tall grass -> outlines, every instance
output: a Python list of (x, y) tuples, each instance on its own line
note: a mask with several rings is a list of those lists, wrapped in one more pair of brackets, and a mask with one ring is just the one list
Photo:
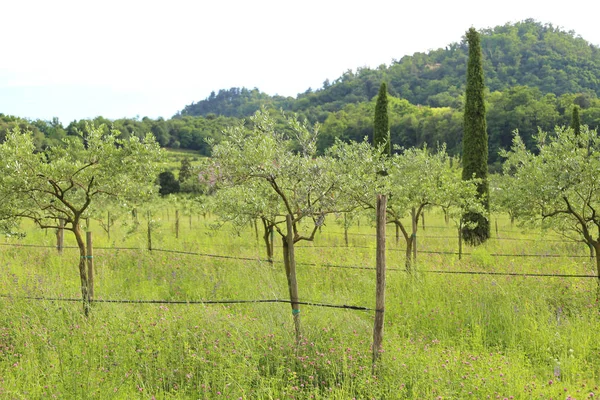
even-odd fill
[[(78, 253), (68, 248), (60, 257), (54, 248), (0, 247), (0, 294), (7, 295), (0, 300), (0, 399), (70, 398), (74, 399), (179, 399), (289, 399), (512, 398), (589, 398), (600, 380), (600, 345), (595, 338), (600, 319), (595, 297), (596, 279), (429, 274), (425, 270), (456, 270), (591, 274), (592, 266), (587, 258), (538, 258), (517, 256), (524, 254), (588, 254), (584, 245), (556, 242), (554, 236), (539, 232), (522, 232), (501, 219), (501, 238), (522, 238), (530, 241), (492, 240), (483, 247), (464, 249), (471, 254), (458, 261), (457, 255), (419, 254), (416, 275), (408, 276), (403, 270), (403, 243), (396, 244), (390, 229), (388, 253), (388, 277), (384, 351), (379, 365), (371, 366), (371, 349), (373, 312), (301, 306), (303, 340), (296, 346), (293, 333), (291, 309), (287, 304), (126, 304), (94, 303), (90, 318), (85, 318), (78, 302), (28, 300), (22, 297), (78, 298), (80, 292), (76, 265)], [(287, 299), (288, 290), (281, 260), (280, 241), (276, 240), (274, 265), (262, 260), (265, 253), (251, 226), (237, 233), (229, 227), (216, 231), (210, 228), (211, 220), (193, 218), (192, 227), (182, 221), (179, 241), (172, 234), (173, 216), (164, 213), (154, 239), (154, 247), (212, 254), (249, 257), (253, 261), (145, 251), (145, 232), (128, 235), (116, 225), (109, 242), (100, 228), (92, 224), (96, 246), (130, 246), (139, 250), (95, 250), (96, 299), (214, 300), (219, 299)], [(312, 243), (302, 243), (297, 250), (300, 300), (334, 304), (360, 305), (374, 309), (375, 274), (373, 270), (344, 269), (326, 265), (374, 266), (374, 231), (365, 220), (360, 227), (352, 227), (348, 249), (339, 227), (330, 222)], [(456, 251), (455, 231), (432, 213), (425, 230), (419, 232), (419, 248), (440, 251)], [(7, 239), (8, 243), (53, 245), (54, 235), (25, 226), (29, 234), (23, 239)], [(495, 257), (497, 253), (516, 254), (510, 257)]]

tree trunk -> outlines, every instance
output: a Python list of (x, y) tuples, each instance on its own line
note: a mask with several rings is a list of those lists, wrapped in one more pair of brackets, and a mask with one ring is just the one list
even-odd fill
[(298, 289), (296, 277), (296, 266), (294, 250), (294, 238), (292, 220), (292, 216), (288, 214), (286, 217), (287, 233), (286, 237), (282, 238), (284, 263), (287, 278), (293, 317), (295, 329), (296, 343), (299, 343), (301, 335), (300, 324), (300, 311), (298, 301)]
[(422, 225), (422, 229), (425, 230), (425, 213), (426, 212), (422, 211), (421, 216)]
[(385, 299), (386, 273), (386, 218), (387, 196), (383, 195), (377, 195), (377, 228), (376, 263), (376, 311), (374, 323), (372, 357), (374, 370), (377, 361), (381, 353), (382, 347), (384, 323)]
[(596, 301), (600, 306), (600, 241), (596, 241), (593, 245), (595, 252), (596, 259), (596, 263), (597, 283), (598, 283), (596, 297)]
[(413, 266), (412, 259), (412, 253), (413, 237), (409, 236), (406, 240), (407, 245), (405, 255), (406, 256), (405, 263), (405, 268), (407, 272), (407, 273), (411, 274), (412, 272), (412, 264)]
[(395, 234), (396, 246), (400, 245), (399, 244), (400, 236), (400, 228), (398, 224), (396, 222), (395, 225)]
[(269, 226), (266, 220), (262, 218), (263, 226), (264, 230), (263, 239), (265, 243), (267, 258), (270, 263), (273, 263), (273, 249), (271, 241), (272, 241), (272, 232), (273, 228)]
[(255, 235), (257, 243), (259, 243), (259, 238), (258, 227), (256, 219), (253, 219), (254, 231), (255, 229)]
[(79, 250), (80, 255), (78, 268), (79, 268), (83, 306), (84, 313), (86, 317), (89, 315), (89, 310), (90, 306), (88, 284), (87, 274), (86, 251), (85, 243), (78, 225), (76, 222), (74, 222), (72, 232), (73, 230)]
[(445, 209), (443, 210), (444, 214), (444, 220), (446, 225), (449, 225), (449, 214), (447, 209)]

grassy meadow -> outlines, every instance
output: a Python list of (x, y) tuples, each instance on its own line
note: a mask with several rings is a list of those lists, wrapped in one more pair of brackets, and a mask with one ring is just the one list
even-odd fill
[[(25, 225), (26, 238), (4, 238), (0, 247), (0, 395), (0, 399), (486, 399), (587, 399), (600, 392), (600, 342), (597, 338), (600, 318), (596, 295), (597, 279), (444, 274), (425, 271), (463, 271), (533, 273), (594, 274), (594, 268), (584, 244), (561, 241), (550, 233), (523, 232), (502, 218), (498, 219), (498, 235), (479, 248), (465, 247), (462, 261), (454, 254), (418, 254), (416, 275), (408, 277), (404, 270), (404, 242), (395, 243), (393, 226), (388, 226), (388, 265), (383, 355), (373, 369), (371, 354), (373, 312), (301, 305), (302, 340), (296, 346), (290, 304), (274, 303), (223, 304), (150, 304), (94, 303), (90, 317), (85, 319), (80, 302), (27, 299), (23, 297), (79, 298), (78, 252), (70, 247), (57, 254), (54, 234)], [(152, 240), (155, 251), (147, 252), (144, 220), (135, 234), (119, 221), (111, 228), (111, 240), (94, 221), (95, 299), (169, 300), (173, 301), (283, 299), (289, 298), (279, 238), (275, 242), (275, 263), (267, 263), (262, 240), (257, 241), (253, 226), (236, 233), (229, 225), (215, 231), (210, 218), (182, 216), (180, 238), (174, 238), (174, 210), (162, 210)], [(341, 226), (330, 217), (313, 243), (301, 242), (296, 251), (299, 292), (301, 301), (375, 308), (375, 270), (338, 268), (331, 265), (375, 267), (374, 229), (367, 220), (350, 229), (347, 248)], [(456, 230), (433, 211), (427, 213), (425, 229), (419, 227), (418, 250), (456, 252)], [(242, 260), (156, 251), (156, 248), (246, 258)], [(575, 255), (580, 257), (523, 257), (522, 254)], [(66, 245), (74, 246), (73, 237), (66, 231)], [(50, 246), (46, 248), (10, 246), (14, 244)], [(131, 247), (119, 251), (109, 247)]]

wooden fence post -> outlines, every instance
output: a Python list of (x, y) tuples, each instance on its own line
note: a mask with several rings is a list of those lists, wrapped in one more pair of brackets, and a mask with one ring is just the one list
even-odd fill
[(109, 241), (110, 239), (111, 221), (111, 216), (110, 211), (107, 211), (107, 234)]
[(57, 249), (59, 254), (62, 254), (64, 246), (64, 227), (65, 223), (64, 219), (60, 218), (59, 221), (59, 227), (56, 234), (57, 236)]
[(417, 218), (415, 207), (413, 207), (411, 211), (412, 221), (412, 234), (413, 238), (412, 241), (412, 246), (413, 258), (412, 267), (413, 271), (415, 270), (417, 257), (417, 235), (416, 235), (418, 224), (418, 216)]
[(87, 230), (86, 235), (86, 256), (88, 271), (88, 298), (93, 301), (94, 295), (94, 279), (93, 256), (93, 251), (92, 232)]
[[(272, 258), (274, 255), (274, 228), (271, 228), (270, 233), (270, 252)], [(272, 263), (272, 260), (271, 261)]]
[(147, 211), (147, 240), (148, 250), (150, 251), (152, 250), (152, 246), (151, 227), (151, 215), (150, 211)]
[(176, 237), (178, 240), (179, 236), (179, 211), (178, 208), (175, 212), (175, 223)]
[(498, 224), (497, 218), (495, 218), (495, 225), (496, 237), (499, 237)]
[(459, 224), (458, 233), (458, 252), (459, 260), (461, 260), (462, 256), (462, 224)]
[(344, 213), (344, 231), (345, 247), (349, 247), (348, 232), (347, 213)]
[(384, 322), (385, 298), (386, 274), (386, 218), (387, 196), (383, 195), (377, 195), (377, 223), (376, 227), (377, 233), (376, 258), (376, 311), (374, 323), (373, 340), (373, 371), (380, 355), (382, 347)]

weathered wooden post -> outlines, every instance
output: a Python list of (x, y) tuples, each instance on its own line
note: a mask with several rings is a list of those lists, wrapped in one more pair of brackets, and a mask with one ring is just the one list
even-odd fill
[(62, 254), (64, 246), (64, 227), (65, 223), (64, 219), (60, 218), (59, 221), (59, 227), (56, 234), (57, 238), (57, 249), (59, 254)]
[(88, 296), (91, 301), (94, 297), (94, 279), (93, 256), (93, 249), (92, 232), (87, 230), (86, 235), (86, 255), (88, 275)]
[(345, 246), (347, 247), (349, 246), (348, 233), (348, 226), (347, 217), (347, 213), (344, 213), (344, 232)]
[(175, 212), (175, 223), (176, 237), (178, 240), (179, 236), (179, 211), (178, 208)]
[(459, 224), (458, 233), (458, 252), (459, 260), (461, 260), (462, 256), (462, 224)]
[(151, 212), (149, 211), (147, 211), (147, 242), (148, 250), (150, 251), (152, 250), (152, 246), (151, 227)]
[(412, 265), (413, 272), (416, 266), (417, 254), (417, 234), (416, 236), (418, 221), (418, 216), (417, 218), (415, 207), (413, 207), (411, 211), (412, 219), (412, 251), (413, 255), (412, 256), (413, 260)]
[[(274, 231), (273, 227), (271, 227), (270, 232), (270, 254), (272, 258), (274, 255)], [(273, 261), (271, 258), (271, 262)]]
[(373, 370), (381, 352), (382, 346), (384, 322), (385, 298), (386, 274), (386, 218), (387, 196), (383, 195), (378, 195), (376, 209), (377, 215), (376, 232), (377, 230), (376, 259), (376, 311), (374, 323), (373, 340)]
[(111, 222), (111, 216), (110, 211), (107, 211), (107, 219), (106, 230), (108, 239), (110, 240), (110, 236)]

